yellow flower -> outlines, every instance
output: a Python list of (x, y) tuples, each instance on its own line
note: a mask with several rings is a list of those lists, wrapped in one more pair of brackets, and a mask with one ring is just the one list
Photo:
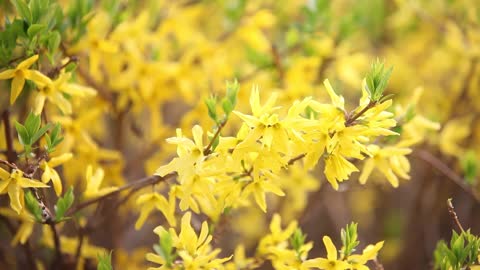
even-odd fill
[(458, 118), (448, 121), (443, 128), (440, 134), (439, 141), (440, 150), (446, 154), (455, 156), (460, 157), (464, 154), (465, 150), (461, 146), (461, 142), (469, 136), (471, 132), (471, 127), (472, 117), (468, 116), (469, 117)]
[[(274, 183), (274, 179), (270, 179), (264, 176), (260, 176), (246, 186), (243, 191), (242, 196), (249, 196), (249, 194), (253, 193), (255, 201), (256, 201), (257, 205), (261, 208), (264, 213), (267, 209), (266, 198), (266, 192), (271, 192), (279, 196), (284, 196), (285, 194), (278, 185), (279, 184)], [(275, 177), (272, 173), (269, 177)]]
[(52, 169), (66, 162), (72, 158), (73, 157), (72, 153), (65, 153), (61, 155), (56, 157), (51, 158), (48, 162), (44, 160), (41, 162), (40, 167), (44, 172), (43, 173), (41, 179), (43, 183), (47, 183), (52, 180), (53, 186), (57, 196), (60, 196), (62, 192), (62, 183), (60, 177), (55, 169)]
[(382, 241), (374, 245), (368, 245), (363, 251), (361, 255), (359, 254), (352, 255), (347, 258), (347, 261), (351, 264), (352, 270), (369, 270), (369, 269), (365, 264), (370, 260), (375, 260), (379, 251), (383, 246), (384, 242)]
[(29, 67), (35, 63), (38, 59), (39, 55), (35, 55), (18, 64), (17, 68), (6, 70), (0, 73), (0, 80), (3, 80), (13, 78), (11, 86), (10, 104), (13, 104), (23, 89), (26, 79), (30, 80), (38, 84), (43, 84), (43, 85), (51, 83), (51, 79), (36, 70), (29, 69)]
[(312, 259), (305, 261), (303, 265), (307, 267), (311, 267), (320, 269), (331, 270), (341, 270), (350, 269), (351, 265), (344, 261), (338, 260), (337, 250), (330, 237), (324, 235), (323, 241), (327, 251), (327, 258), (318, 258)]
[(86, 177), (86, 189), (84, 193), (84, 197), (87, 198), (98, 197), (106, 194), (116, 190), (117, 189), (119, 188), (116, 187), (110, 187), (100, 188), (101, 185), (104, 177), (104, 171), (101, 167), (96, 169), (94, 175), (93, 172), (93, 168), (90, 164), (87, 168)]
[(42, 183), (36, 180), (34, 180), (23, 177), (23, 172), (15, 169), (10, 173), (0, 167), (0, 194), (8, 193), (10, 200), (10, 205), (12, 209), (19, 214), (21, 213), (24, 205), (24, 193), (23, 188), (33, 187), (36, 188), (44, 188), (49, 186)]
[(74, 97), (90, 97), (96, 95), (96, 91), (91, 88), (82, 86), (78, 84), (66, 82), (71, 78), (71, 73), (61, 73), (58, 78), (54, 81), (49, 83), (43, 84), (39, 84), (38, 91), (35, 96), (34, 105), (34, 113), (38, 115), (42, 112), (45, 102), (48, 99), (52, 103), (56, 105), (64, 114), (72, 114), (72, 106), (69, 100), (63, 94), (67, 94)]
[(142, 227), (146, 220), (149, 215), (155, 208), (163, 213), (165, 217), (171, 226), (176, 226), (175, 211), (175, 198), (172, 191), (170, 193), (168, 202), (165, 197), (156, 192), (152, 192), (150, 193), (144, 194), (138, 197), (136, 201), (137, 206), (141, 206), (140, 215), (135, 225), (135, 229), (138, 230)]
[(225, 267), (226, 270), (250, 269), (254, 269), (258, 266), (255, 260), (256, 259), (246, 257), (245, 251), (245, 247), (242, 245), (238, 245), (235, 249), (233, 257), (233, 261), (226, 264)]
[(386, 177), (393, 187), (398, 187), (399, 183), (397, 175), (404, 179), (409, 179), (410, 164), (408, 160), (405, 156), (411, 153), (412, 150), (408, 148), (395, 146), (388, 146), (381, 148), (376, 145), (369, 145), (368, 148), (372, 155), (365, 163), (359, 179), (360, 184), (365, 184), (373, 169), (376, 168)]
[(344, 157), (340, 155), (334, 153), (328, 155), (325, 159), (325, 167), (324, 172), (326, 176), (328, 181), (336, 191), (339, 187), (338, 183), (348, 179), (351, 173), (359, 170), (356, 167)]
[(262, 146), (270, 150), (273, 144), (278, 151), (285, 152), (287, 148), (288, 138), (286, 130), (287, 126), (279, 119), (279, 115), (273, 112), (280, 107), (274, 107), (277, 98), (277, 94), (272, 94), (265, 104), (261, 107), (260, 102), (259, 91), (258, 87), (253, 87), (250, 96), (250, 104), (253, 115), (249, 115), (236, 111), (233, 112), (243, 120), (246, 125), (251, 129), (242, 143), (238, 144), (238, 148), (243, 148), (255, 145), (258, 140), (261, 140)]
[[(209, 230), (207, 222), (203, 222), (198, 237), (191, 225), (191, 212), (187, 212), (182, 218), (181, 223), (181, 230), (178, 235), (173, 228), (170, 228), (169, 233), (172, 238), (172, 246), (176, 248), (176, 252), (181, 259), (181, 261), (176, 260), (174, 264), (181, 266), (177, 269), (195, 270), (193, 269), (220, 269), (223, 263), (231, 259), (231, 257), (221, 258), (216, 258), (220, 251), (220, 249), (216, 249), (212, 250), (210, 243), (213, 237), (209, 234)], [(164, 266), (165, 260), (162, 256), (152, 253), (148, 253), (146, 256), (147, 260), (162, 265), (161, 267), (152, 267), (148, 270), (161, 269), (166, 269)], [(160, 236), (167, 232), (161, 225), (153, 231)]]

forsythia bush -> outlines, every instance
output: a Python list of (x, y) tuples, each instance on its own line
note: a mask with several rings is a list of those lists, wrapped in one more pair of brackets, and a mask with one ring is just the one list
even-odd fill
[[(474, 228), (465, 230), (449, 199), (452, 182), (471, 209), (478, 205), (477, 165), (480, 135), (480, 65), (480, 5), (474, 1), (393, 1), (381, 0), (363, 1), (287, 1), (203, 0), (199, 1), (45, 0), (0, 0), (0, 218), (1, 224), (0, 269), (19, 269), (345, 269), (479, 269), (480, 240)], [(412, 193), (398, 186), (410, 186), (422, 183), (415, 198), (400, 194), (400, 208), (413, 206), (412, 219), (423, 226), (402, 233), (381, 233), (382, 227), (368, 233), (373, 225), (386, 223), (385, 230), (397, 229), (403, 221), (394, 219), (376, 220), (373, 215), (377, 209), (388, 209), (392, 205), (378, 203), (382, 194)], [(448, 242), (435, 235), (433, 220), (423, 219), (424, 197), (449, 217), (451, 238)], [(410, 258), (398, 250), (422, 248), (430, 240), (439, 243), (428, 246), (428, 262), (401, 265)], [(321, 223), (330, 223), (339, 234), (326, 230)], [(423, 167), (412, 162), (412, 158), (423, 161)], [(437, 170), (445, 181), (435, 181)], [(413, 243), (401, 239), (413, 234)], [(316, 216), (317, 224), (308, 223)], [(418, 230), (422, 238), (414, 239)]]

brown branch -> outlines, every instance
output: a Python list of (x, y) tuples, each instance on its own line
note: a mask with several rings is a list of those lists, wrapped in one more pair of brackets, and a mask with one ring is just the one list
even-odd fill
[(350, 126), (361, 116), (370, 109), (374, 107), (377, 103), (377, 102), (370, 100), (370, 101), (365, 108), (364, 108), (359, 112), (358, 113), (353, 115), (354, 116), (350, 116), (346, 119), (345, 126)]
[(279, 51), (278, 50), (277, 45), (276, 47), (273, 43), (271, 46), (271, 48), (273, 59), (273, 63), (279, 74), (279, 80), (282, 85), (285, 77), (285, 71), (282, 62), (281, 56)]
[(82, 248), (84, 240), (84, 227), (83, 229), (80, 225), (78, 231), (78, 243), (76, 248), (74, 265), (75, 267), (73, 268), (77, 269), (77, 266), (80, 260)]
[(214, 142), (216, 141), (220, 134), (222, 129), (223, 129), (226, 124), (226, 119), (222, 121), (221, 121), (214, 135), (207, 146), (205, 148), (203, 152), (203, 155), (206, 156), (210, 154), (214, 150), (212, 150)]
[(175, 172), (162, 177), (155, 175), (143, 178), (137, 181), (132, 182), (121, 187), (109, 193), (102, 196), (85, 201), (71, 208), (67, 211), (66, 216), (71, 215), (91, 205), (99, 202), (114, 196), (122, 192), (131, 188), (135, 188), (138, 190), (142, 188), (150, 185), (154, 185), (161, 182), (165, 181), (175, 176)]
[(9, 161), (1, 160), (0, 158), (0, 164), (3, 164), (11, 168), (12, 169), (18, 169), (18, 166), (17, 168), (16, 164), (8, 162)]
[(303, 159), (306, 155), (306, 153), (302, 153), (304, 154), (301, 154), (289, 160), (287, 164), (289, 166), (293, 165), (296, 161)]
[(106, 87), (102, 84), (97, 82), (82, 65), (78, 65), (77, 69), (78, 73), (85, 81), (85, 82), (93, 88), (96, 89), (100, 96), (105, 100), (113, 104), (113, 96), (108, 88)]
[(417, 150), (413, 153), (419, 158), (428, 163), (456, 184), (461, 188), (473, 198), (475, 199), (477, 203), (480, 202), (480, 198), (479, 195), (466, 185), (463, 178), (454, 171), (441, 160), (433, 155), (427, 151), (423, 150)]
[(452, 203), (452, 199), (450, 197), (447, 201), (447, 205), (448, 211), (452, 219), (456, 225), (460, 230), (462, 232), (464, 231), (463, 227), (460, 222), (456, 213), (454, 209), (454, 207)]
[(373, 261), (375, 269), (376, 270), (384, 270), (384, 269), (383, 265), (379, 262), (377, 258), (376, 257)]
[[(21, 245), (25, 254), (29, 268), (33, 270), (37, 270), (37, 265), (36, 267), (35, 261), (32, 250), (31, 249), (30, 243), (28, 240), (23, 244)], [(3, 216), (0, 215), (0, 220), (4, 222), (8, 230), (11, 234), (13, 237), (15, 234), (16, 230), (14, 226), (7, 217)]]
[(55, 226), (55, 221), (51, 220), (46, 224), (48, 224), (52, 232), (52, 236), (54, 241), (55, 249), (55, 258), (52, 263), (51, 268), (52, 269), (61, 269), (61, 268), (63, 264), (62, 262), (61, 245), (59, 236)]
[(13, 163), (15, 162), (17, 158), (14, 150), (12, 133), (11, 129), (10, 118), (10, 113), (8, 109), (3, 112), (2, 116), (4, 124), (5, 131), (5, 135), (7, 147), (7, 159), (9, 162)]
[(53, 78), (55, 78), (60, 72), (60, 71), (66, 67), (71, 63), (78, 63), (79, 60), (77, 56), (73, 55), (71, 56), (69, 56), (69, 60), (64, 64), (59, 66), (54, 67), (53, 69), (48, 72), (47, 73), (48, 77)]

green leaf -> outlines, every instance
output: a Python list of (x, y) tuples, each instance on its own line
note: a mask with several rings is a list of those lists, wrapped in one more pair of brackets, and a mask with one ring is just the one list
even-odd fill
[(102, 255), (97, 255), (98, 260), (97, 269), (98, 270), (113, 270), (113, 269), (111, 261), (112, 252), (111, 252), (108, 254), (106, 253)]
[[(30, 112), (25, 121), (25, 127), (27, 130), (30, 137), (30, 138), (34, 137), (32, 136), (37, 132), (40, 127), (41, 123), (41, 119), (39, 115), (35, 115), (34, 113)], [(33, 142), (30, 143), (33, 144)]]
[(206, 107), (207, 105), (208, 113), (209, 117), (217, 123), (218, 123), (218, 116), (216, 110), (217, 97), (213, 96), (208, 98), (205, 101)]
[(474, 151), (471, 150), (466, 153), (461, 161), (461, 163), (464, 175), (464, 178), (467, 184), (471, 185), (475, 184), (477, 175), (478, 174), (478, 170), (477, 166), (478, 162)]
[(30, 11), (31, 9), (32, 19), (32, 23), (34, 23), (38, 22), (41, 15), (41, 10), (40, 1), (38, 0), (30, 0), (29, 5)]
[(17, 131), (19, 140), (22, 145), (31, 145), (30, 141), (30, 137), (27, 130), (24, 126), (17, 122), (15, 122), (15, 127)]
[(28, 6), (25, 1), (21, 0), (11, 0), (11, 2), (14, 6), (20, 16), (24, 19), (30, 24), (32, 23), (32, 14)]
[(175, 259), (175, 255), (173, 253), (173, 241), (171, 236), (169, 232), (167, 231), (162, 227), (160, 227), (159, 239), (160, 237), (159, 245), (154, 245), (153, 247), (156, 253), (163, 257), (166, 261), (166, 265), (170, 267)]
[(262, 69), (274, 67), (274, 62), (271, 55), (270, 54), (266, 54), (256, 50), (254, 48), (248, 47), (246, 49), (246, 54), (247, 60), (251, 63), (255, 65), (260, 69)]
[(387, 70), (385, 70), (383, 61), (382, 63), (377, 59), (372, 65), (369, 71), (366, 76), (366, 89), (369, 95), (370, 100), (375, 101), (380, 101), (383, 95), (383, 93), (387, 85), (389, 79), (393, 70), (393, 67), (391, 67)]
[(60, 123), (55, 123), (55, 124), (50, 134), (50, 135), (52, 139), (52, 141), (55, 141), (60, 133), (61, 131), (61, 127)]
[(47, 29), (47, 26), (43, 24), (33, 24), (28, 28), (27, 33), (27, 35), (31, 38)]
[(298, 257), (302, 256), (301, 252), (301, 248), (304, 244), (306, 237), (306, 235), (304, 235), (300, 228), (297, 228), (296, 230), (290, 238), (290, 244), (292, 247), (296, 252)]
[(54, 31), (50, 33), (48, 40), (47, 47), (50, 54), (51, 54), (55, 53), (59, 46), (61, 41), (61, 36), (59, 32), (58, 31)]
[(360, 241), (357, 241), (357, 223), (351, 223), (346, 225), (345, 229), (342, 228), (341, 233), (341, 238), (343, 246), (342, 251), (344, 257), (348, 257), (355, 249), (358, 245)]
[(237, 98), (238, 92), (240, 87), (238, 82), (236, 79), (232, 82), (227, 81), (226, 90), (226, 97), (235, 108), (237, 102)]
[(39, 129), (33, 136), (31, 139), (31, 144), (35, 143), (36, 141), (42, 137), (45, 133), (47, 131), (51, 128), (52, 124), (50, 123), (49, 123), (48, 124)]
[(229, 99), (224, 98), (222, 101), (222, 107), (226, 116), (228, 117), (231, 112), (233, 111), (234, 107), (234, 106)]
[(26, 207), (28, 210), (34, 217), (37, 222), (42, 222), (42, 211), (39, 204), (37, 200), (34, 196), (30, 190), (27, 190), (25, 194), (25, 203)]
[(55, 211), (56, 213), (55, 218), (56, 222), (64, 220), (64, 216), (67, 211), (72, 205), (74, 201), (73, 187), (70, 187), (68, 191), (65, 193), (63, 197), (59, 198), (55, 206)]

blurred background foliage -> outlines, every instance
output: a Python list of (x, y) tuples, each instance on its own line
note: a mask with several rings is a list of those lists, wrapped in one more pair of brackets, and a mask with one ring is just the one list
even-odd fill
[[(475, 234), (480, 233), (478, 168), (480, 155), (480, 2), (473, 0), (364, 0), (254, 1), (240, 0), (158, 1), (84, 0), (58, 1), (59, 12), (53, 6), (26, 16), (29, 25), (38, 24), (16, 40), (24, 44), (25, 51), (16, 51), (6, 37), (26, 25), (12, 21), (14, 10), (10, 1), (1, 0), (0, 5), (0, 25), (14, 23), (0, 33), (0, 66), (7, 66), (9, 60), (25, 53), (46, 50), (52, 63), (68, 55), (78, 57), (77, 79), (95, 88), (103, 98), (76, 108), (75, 119), (82, 118), (81, 126), (68, 126), (68, 120), (61, 122), (68, 130), (63, 147), (78, 153), (89, 147), (69, 144), (68, 136), (81, 136), (82, 130), (92, 135), (96, 147), (110, 149), (99, 156), (90, 157), (104, 166), (108, 184), (119, 185), (125, 181), (153, 173), (159, 164), (167, 164), (176, 149), (164, 143), (165, 139), (175, 135), (175, 127), (181, 127), (188, 135), (193, 124), (213, 127), (203, 100), (213, 95), (223, 96), (225, 81), (236, 77), (241, 85), (237, 109), (248, 110), (248, 96), (253, 85), (260, 85), (262, 98), (278, 91), (283, 104), (309, 95), (327, 101), (322, 82), (327, 77), (346, 99), (346, 104), (352, 108), (360, 96), (359, 86), (373, 59), (384, 59), (393, 70), (386, 94), (394, 94), (394, 104), (409, 104), (413, 99), (417, 106), (397, 109), (408, 111), (407, 115), (420, 114), (435, 122), (425, 120), (425, 126), (441, 125), (438, 131), (428, 132), (424, 142), (416, 147), (409, 157), (412, 165), (410, 181), (402, 181), (396, 190), (386, 182), (383, 175), (374, 175), (366, 186), (348, 180), (337, 193), (321, 177), (321, 168), (311, 175), (297, 174), (294, 168), (280, 180), (287, 191), (287, 197), (269, 197), (269, 211), (266, 215), (257, 208), (243, 208), (221, 222), (222, 232), (216, 241), (224, 254), (231, 254), (239, 242), (245, 244), (248, 254), (254, 252), (258, 239), (267, 232), (272, 213), (279, 212), (285, 224), (296, 218), (310, 240), (319, 241), (323, 235), (331, 235), (334, 242), (340, 243), (338, 230), (352, 221), (358, 222), (359, 236), (362, 244), (386, 240), (379, 259), (386, 269), (430, 269), (433, 265), (433, 252), (440, 238), (449, 241), (454, 227), (446, 206), (447, 198), (453, 198), (461, 223)], [(90, 236), (91, 242), (113, 250), (113, 260), (118, 269), (143, 269), (144, 255), (156, 240), (151, 237), (152, 229), (163, 221), (159, 214), (153, 216), (139, 234), (132, 234), (136, 216), (127, 208), (112, 212), (107, 203), (100, 212), (112, 220)], [(81, 158), (65, 163), (63, 173), (70, 183), (78, 185), (85, 172), (77, 168)], [(0, 109), (8, 106), (8, 91), (0, 91)], [(312, 251), (313, 256), (325, 254), (322, 245), (317, 244)], [(19, 102), (27, 105), (33, 102), (23, 93)], [(402, 132), (402, 122), (409, 119), (398, 119), (397, 132)], [(239, 124), (232, 121), (226, 129), (237, 129)], [(1, 250), (7, 253), (8, 243), (2, 242)], [(19, 110), (17, 115), (26, 115), (29, 111)], [(6, 147), (0, 137), (0, 150)], [(103, 125), (89, 125), (92, 120)], [(47, 105), (46, 110), (55, 110)]]

